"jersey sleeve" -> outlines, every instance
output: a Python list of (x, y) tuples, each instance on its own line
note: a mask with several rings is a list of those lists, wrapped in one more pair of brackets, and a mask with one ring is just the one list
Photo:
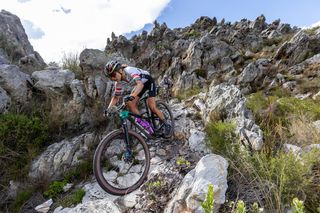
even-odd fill
[(134, 81), (141, 80), (141, 75), (140, 77), (141, 72), (140, 70), (134, 67), (127, 67), (126, 70), (130, 76)]
[(114, 91), (113, 96), (122, 96), (123, 94), (123, 85), (120, 83), (116, 82), (114, 86)]

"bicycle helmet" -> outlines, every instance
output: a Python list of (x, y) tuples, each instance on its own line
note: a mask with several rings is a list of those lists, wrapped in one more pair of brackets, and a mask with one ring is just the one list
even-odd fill
[(121, 66), (121, 64), (119, 62), (115, 61), (111, 61), (109, 62), (105, 65), (104, 72), (105, 75), (110, 77), (112, 73), (113, 73), (119, 70)]

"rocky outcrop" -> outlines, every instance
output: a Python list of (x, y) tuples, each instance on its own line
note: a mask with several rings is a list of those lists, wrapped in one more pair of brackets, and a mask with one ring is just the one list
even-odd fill
[(251, 149), (258, 150), (262, 149), (263, 145), (263, 135), (262, 131), (259, 126), (256, 125), (251, 114), (247, 109), (245, 105), (246, 100), (242, 93), (236, 86), (232, 85), (224, 84), (219, 85), (210, 87), (210, 89), (207, 95), (207, 99), (205, 101), (205, 107), (202, 108), (201, 114), (203, 119), (206, 123), (211, 121), (214, 117), (218, 116), (223, 116), (225, 119), (235, 123), (236, 127), (236, 133), (239, 134), (241, 140), (251, 148)]
[(27, 104), (27, 103), (30, 99), (32, 95), (31, 93), (30, 86), (32, 85), (32, 81), (29, 75), (22, 72), (20, 68), (14, 65), (9, 65), (4, 64), (0, 65), (0, 87), (1, 87), (6, 91), (9, 96), (13, 98), (16, 102), (22, 105)]
[(305, 31), (301, 30), (293, 36), (290, 41), (288, 41), (282, 44), (282, 46), (278, 49), (274, 58), (278, 60), (281, 59), (287, 59), (290, 66), (300, 63), (303, 61), (320, 52), (320, 44), (319, 39), (315, 36), (309, 36)]
[(5, 61), (1, 60), (0, 61), (8, 63), (8, 61), (13, 62), (18, 62), (20, 67), (25, 71), (30, 73), (35, 70), (42, 69), (45, 65), (44, 61), (38, 53), (34, 51), (32, 46), (29, 41), (24, 29), (19, 18), (15, 15), (7, 11), (3, 10), (0, 13), (0, 39), (4, 46), (3, 45), (0, 49), (3, 54), (0, 54), (0, 58), (4, 58)]
[(93, 145), (95, 141), (95, 135), (92, 133), (86, 133), (71, 139), (70, 140), (66, 139), (58, 143), (55, 143), (49, 146), (46, 151), (41, 154), (32, 164), (29, 174), (29, 178), (36, 179), (46, 178), (52, 180), (59, 178), (64, 172), (77, 165), (81, 161), (81, 157), (85, 156), (89, 151), (89, 147)]

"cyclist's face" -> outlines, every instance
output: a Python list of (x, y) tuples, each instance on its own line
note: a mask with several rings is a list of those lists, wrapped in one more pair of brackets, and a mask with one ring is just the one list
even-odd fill
[(121, 74), (118, 72), (114, 72), (112, 76), (111, 75), (111, 80), (114, 81), (121, 81)]

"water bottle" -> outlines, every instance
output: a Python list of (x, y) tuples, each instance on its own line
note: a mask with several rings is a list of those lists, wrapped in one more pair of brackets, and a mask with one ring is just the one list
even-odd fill
[(140, 118), (136, 118), (135, 121), (135, 122), (139, 124), (148, 131), (149, 134), (153, 134), (154, 132), (149, 122)]

